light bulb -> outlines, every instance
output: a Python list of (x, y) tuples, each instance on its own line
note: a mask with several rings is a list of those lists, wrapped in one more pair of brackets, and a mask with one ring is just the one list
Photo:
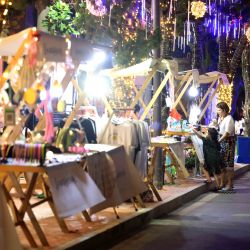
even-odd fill
[(191, 97), (195, 97), (198, 96), (198, 92), (199, 93), (197, 88), (193, 86), (191, 86), (191, 88), (189, 90), (189, 94)]

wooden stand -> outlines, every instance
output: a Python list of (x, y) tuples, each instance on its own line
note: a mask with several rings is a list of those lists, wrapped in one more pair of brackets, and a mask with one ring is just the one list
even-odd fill
[[(21, 226), (26, 238), (32, 247), (38, 247), (32, 234), (26, 224), (24, 220), (25, 215), (27, 214), (29, 218), (42, 245), (43, 246), (49, 246), (49, 244), (44, 233), (37, 220), (32, 210), (33, 208), (38, 206), (44, 203), (44, 202), (48, 202), (49, 205), (62, 231), (66, 233), (70, 233), (64, 220), (58, 217), (55, 207), (50, 189), (48, 184), (45, 178), (44, 179), (45, 170), (44, 168), (37, 166), (0, 165), (0, 172), (6, 173), (6, 175), (3, 179), (1, 184), (7, 201), (11, 209), (12, 214), (14, 221), (15, 226)], [(43, 182), (45, 192), (45, 196), (46, 197), (35, 203), (30, 202), (32, 195), (35, 191), (37, 182), (39, 175)], [(30, 180), (25, 191), (23, 189), (20, 183), (19, 179), (20, 173), (30, 174), (31, 176)], [(16, 191), (18, 198), (21, 202), (22, 205), (18, 208), (15, 203), (11, 193), (12, 186)], [(90, 217), (86, 210), (82, 212), (87, 222), (88, 221), (91, 221)], [(9, 185), (11, 181), (11, 186)]]
[[(151, 141), (151, 145), (153, 148), (153, 153), (150, 166), (149, 167), (147, 179), (146, 181), (149, 186), (152, 190), (158, 201), (160, 201), (162, 200), (156, 188), (153, 183), (153, 177), (156, 163), (157, 151), (158, 150), (161, 148), (163, 148), (170, 157), (173, 165), (175, 165), (177, 171), (178, 177), (185, 178), (186, 178), (190, 175), (189, 174), (185, 167), (178, 157), (176, 156), (175, 152), (171, 149), (170, 144), (171, 143), (165, 142), (159, 142)], [(172, 178), (170, 174), (168, 173), (166, 173), (170, 181)]]
[[(27, 213), (33, 226), (40, 241), (43, 246), (50, 246), (32, 210), (32, 206), (30, 202), (31, 197), (34, 191), (37, 179), (39, 173), (43, 173), (43, 169), (38, 167), (28, 167), (12, 166), (8, 166), (0, 165), (0, 172), (6, 172), (7, 175), (5, 179), (1, 184), (7, 201), (11, 209), (12, 214), (14, 221), (15, 226), (21, 226), (22, 229), (28, 241), (32, 247), (37, 247), (37, 244), (31, 233), (24, 220), (24, 217)], [(31, 172), (32, 176), (29, 184), (26, 191), (24, 192), (19, 182), (17, 175), (21, 172), (27, 172), (25, 171)], [(8, 176), (12, 183), (12, 184), (16, 191), (19, 199), (22, 205), (18, 209), (10, 193), (11, 190), (8, 190), (5, 184), (5, 181)]]

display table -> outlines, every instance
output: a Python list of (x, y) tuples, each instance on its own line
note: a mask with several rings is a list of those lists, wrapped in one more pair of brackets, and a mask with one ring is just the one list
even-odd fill
[(190, 134), (190, 132), (184, 131), (173, 131), (169, 130), (171, 131), (167, 130), (164, 130), (163, 133), (164, 135), (171, 136), (189, 136)]
[[(25, 236), (32, 247), (37, 247), (37, 244), (34, 238), (26, 224), (24, 220), (25, 215), (27, 214), (33, 226), (40, 241), (43, 246), (49, 246), (48, 242), (43, 231), (40, 226), (32, 210), (35, 207), (45, 202), (48, 202), (59, 224), (64, 232), (68, 232), (65, 222), (57, 216), (55, 208), (52, 197), (47, 184), (44, 181), (46, 192), (46, 198), (43, 199), (36, 203), (31, 204), (30, 202), (32, 194), (34, 193), (37, 181), (39, 175), (41, 176), (45, 173), (45, 169), (37, 165), (4, 165), (0, 165), (0, 172), (7, 174), (3, 179), (1, 184), (6, 200), (10, 207), (15, 226), (20, 226), (23, 231)], [(29, 173), (30, 179), (27, 187), (25, 191), (23, 189), (19, 180), (20, 173)], [(17, 197), (20, 201), (22, 205), (18, 208), (11, 194), (11, 188), (6, 184), (8, 179), (9, 180), (17, 193)]]
[[(10, 207), (15, 226), (21, 226), (25, 236), (32, 247), (38, 247), (35, 239), (24, 220), (25, 215), (28, 216), (42, 245), (47, 246), (49, 245), (44, 233), (31, 209), (45, 202), (48, 202), (63, 232), (69, 232), (63, 218), (82, 212), (85, 216), (86, 220), (91, 220), (85, 209), (90, 209), (90, 213), (95, 213), (103, 209), (116, 206), (127, 200), (137, 196), (148, 189), (140, 178), (135, 167), (127, 155), (123, 146), (114, 146), (89, 144), (85, 147), (92, 151), (88, 153), (88, 156), (81, 162), (62, 162), (43, 167), (36, 165), (0, 165), (0, 172), (6, 174), (1, 183), (5, 198)], [(44, 186), (45, 198), (35, 203), (31, 203), (31, 197), (35, 190), (38, 178), (41, 178)], [(19, 177), (21, 173), (28, 174), (29, 178), (28, 184), (25, 191), (21, 185)], [(10, 187), (6, 184), (8, 180), (14, 188), (22, 205), (18, 207), (15, 202)], [(108, 157), (111, 164), (108, 168), (103, 168), (102, 165)], [(65, 161), (66, 155), (60, 155)], [(87, 172), (82, 169), (87, 166)], [(48, 179), (43, 178), (45, 173)]]
[[(156, 162), (157, 152), (160, 148), (164, 148), (169, 155), (174, 166), (175, 164), (177, 172), (177, 173), (179, 177), (182, 176), (186, 178), (190, 175), (185, 167), (185, 162), (184, 147), (183, 143), (175, 140), (174, 138), (170, 137), (163, 136), (159, 136), (157, 137), (152, 137), (151, 140), (151, 145), (153, 148), (153, 153), (150, 166), (148, 172), (147, 181), (153, 192), (159, 201), (161, 201), (162, 200), (157, 190), (153, 184), (153, 178)], [(171, 179), (171, 175), (168, 175), (168, 178)], [(167, 171), (166, 174), (168, 174)]]

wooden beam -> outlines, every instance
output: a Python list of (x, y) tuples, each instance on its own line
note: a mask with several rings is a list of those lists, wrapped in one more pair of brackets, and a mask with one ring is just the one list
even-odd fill
[(181, 80), (181, 81), (178, 85), (177, 87), (179, 88), (176, 90), (176, 94), (180, 91), (184, 84), (189, 78), (192, 72), (193, 71), (188, 71), (183, 77)]
[(145, 90), (150, 82), (157, 71), (157, 67), (155, 65), (152, 70), (145, 80), (141, 88), (138, 93), (135, 97), (132, 103), (131, 102), (130, 108), (132, 108), (133, 109), (137, 103), (139, 99), (142, 95)]
[(73, 120), (76, 115), (77, 112), (84, 101), (83, 102), (84, 98), (85, 100), (84, 95), (80, 95), (78, 100), (73, 110), (72, 110), (65, 123), (63, 129), (65, 129), (69, 128)]
[[(139, 101), (141, 104), (143, 109), (145, 110), (146, 106), (144, 102), (141, 97), (140, 95), (139, 97)], [(139, 92), (137, 88), (133, 82), (133, 86), (132, 86), (136, 94), (136, 96), (139, 95)]]
[(141, 117), (140, 116), (140, 120), (144, 120), (148, 113), (158, 97), (164, 87), (169, 79), (171, 75), (171, 74), (169, 71), (164, 78), (160, 85), (153, 96), (151, 100), (144, 111)]
[(206, 93), (203, 97), (199, 104), (199, 108), (201, 108), (204, 102), (211, 91), (213, 87), (218, 79), (217, 77), (211, 84)]
[(180, 100), (179, 104), (184, 113), (186, 119), (187, 117), (188, 119), (188, 115), (187, 111), (184, 106), (181, 100)]
[[(74, 69), (70, 69), (68, 70), (67, 71), (63, 79), (61, 84), (62, 86), (63, 92), (65, 92), (65, 91), (77, 70), (79, 65), (79, 63), (78, 61), (75, 65)], [(46, 120), (45, 116), (44, 115), (40, 115), (42, 116), (40, 117), (38, 123), (35, 128), (35, 131), (39, 131), (44, 129), (45, 128)]]
[(81, 90), (77, 81), (77, 80), (74, 79), (71, 81), (74, 87), (77, 91), (79, 95), (78, 101), (77, 102), (74, 108), (71, 112), (64, 125), (63, 129), (65, 129), (69, 128), (74, 118), (75, 117), (76, 117), (77, 112), (80, 108), (82, 104), (86, 106), (90, 105), (89, 104), (88, 100), (87, 100), (85, 95), (82, 90)]
[(109, 115), (111, 115), (109, 116), (113, 115), (113, 110), (110, 104), (105, 96), (104, 97), (103, 95), (102, 100), (104, 103)]
[(191, 77), (190, 75), (188, 80), (189, 81), (187, 81), (185, 86), (183, 88), (177, 99), (175, 101), (172, 107), (172, 108), (176, 108), (176, 107), (181, 99), (185, 93), (190, 84), (193, 79), (192, 75)]
[(198, 120), (199, 122), (201, 120), (207, 109), (210, 104), (216, 93), (218, 88), (220, 87), (221, 83), (219, 82), (213, 93), (210, 97), (204, 108), (199, 117)]

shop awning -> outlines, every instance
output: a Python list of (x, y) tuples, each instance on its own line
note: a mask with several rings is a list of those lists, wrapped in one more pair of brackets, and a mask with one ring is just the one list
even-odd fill
[(150, 58), (138, 64), (125, 68), (115, 68), (101, 71), (101, 74), (104, 75), (108, 76), (112, 78), (124, 77), (141, 76), (146, 76), (151, 71), (153, 67), (156, 67), (157, 71), (164, 72), (167, 70), (172, 71), (170, 72), (174, 75), (178, 74), (178, 65), (177, 61), (173, 60), (169, 60), (161, 59), (158, 60)]
[(28, 35), (31, 29), (31, 28), (27, 29), (26, 29), (18, 33), (7, 37), (1, 38), (0, 39), (0, 56), (14, 56), (17, 52), (19, 48), (24, 41)]
[[(66, 58), (66, 54), (65, 53), (68, 48), (68, 44), (65, 37), (52, 35), (38, 30), (35, 35), (38, 37), (38, 50), (37, 59), (40, 60), (44, 60), (44, 59), (48, 62), (65, 62)], [(91, 57), (94, 50), (110, 50), (110, 48), (102, 47), (90, 43), (90, 42), (80, 38), (70, 38), (70, 54), (72, 61), (85, 62)], [(20, 47), (28, 36), (32, 29), (33, 28), (28, 28), (16, 34), (6, 37), (0, 39), (0, 56), (14, 56), (17, 52)], [(23, 54), (27, 54), (27, 50), (24, 50)]]

